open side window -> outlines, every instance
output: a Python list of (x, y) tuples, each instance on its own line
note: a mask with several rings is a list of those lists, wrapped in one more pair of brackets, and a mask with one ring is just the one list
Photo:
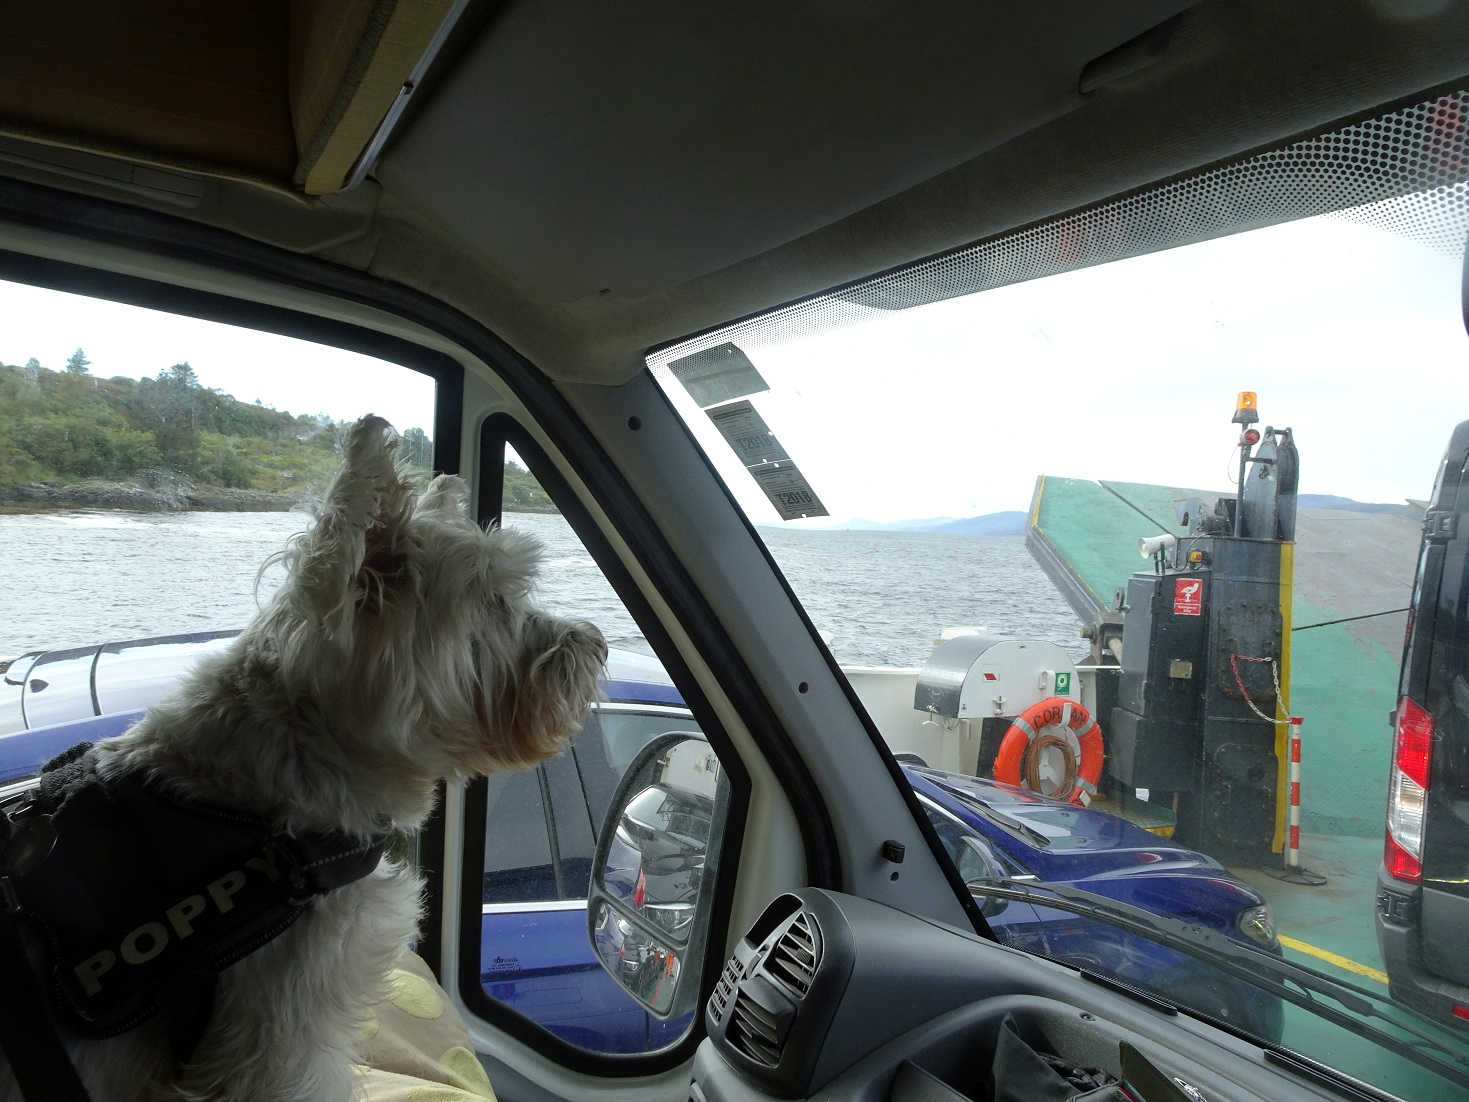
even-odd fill
[[(517, 422), (496, 414), (480, 430), (478, 520), (532, 532), (546, 548), (535, 600), (554, 614), (591, 620), (605, 633), (611, 650), (601, 699), (592, 707), (564, 753), (528, 771), (493, 775), (469, 785), (464, 802), (458, 991), (467, 1010), (572, 1068), (641, 1075), (687, 1059), (703, 1030), (696, 1013), (660, 1016), (634, 997), (597, 959), (588, 935), (586, 900), (596, 839), (621, 774), (650, 740), (672, 732), (718, 731), (686, 673), (631, 580), (541, 450)], [(703, 959), (686, 961), (681, 982), (703, 989), (717, 978), (724, 944), (720, 901), (732, 890), (734, 848), (742, 831), (746, 783), (736, 761), (730, 775), (733, 799), (723, 836), (709, 839), (724, 855), (716, 890), (701, 897), (712, 922)]]

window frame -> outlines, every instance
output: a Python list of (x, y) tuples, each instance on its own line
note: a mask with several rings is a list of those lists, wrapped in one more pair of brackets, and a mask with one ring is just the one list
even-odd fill
[[(465, 373), (463, 363), (446, 353), (376, 329), (288, 307), (113, 270), (0, 248), (0, 279), (37, 287), (295, 338), (375, 357), (434, 379), (436, 389), (433, 424), (434, 470), (446, 474), (462, 473)], [(269, 285), (343, 297), (346, 301), (392, 309), (359, 284), (369, 278), (313, 258), (297, 256), (227, 232), (77, 194), (0, 180), (0, 210), (26, 215), (27, 225), (47, 227), (94, 247), (99, 241), (184, 263), (206, 264), (210, 271), (257, 277)], [(443, 905), (438, 885), (445, 871), (444, 783), (436, 787), (434, 810), (415, 836), (414, 863), (430, 885), (415, 950), (437, 976), (442, 970)], [(343, 283), (358, 283), (356, 294), (344, 289)]]
[[(718, 873), (707, 901), (709, 929), (699, 973), (700, 1007), (706, 1001), (724, 965), (730, 917), (749, 800), (750, 779), (711, 706), (648, 603), (588, 512), (527, 428), (511, 414), (500, 411), (489, 414), (479, 426), (476, 518), (479, 524), (500, 523), (506, 446), (511, 447), (553, 501), (643, 634), (685, 701), (685, 707), (716, 753), (729, 782), (730, 803), (725, 820)], [(675, 1045), (645, 1053), (599, 1053), (570, 1044), (487, 994), (480, 983), (479, 946), (488, 785), (483, 778), (469, 782), (463, 793), (461, 866), (459, 872), (460, 912), (457, 917), (458, 975), (453, 977), (456, 993), (467, 1012), (570, 1070), (610, 1078), (655, 1075), (688, 1062), (705, 1034), (703, 1014), (697, 1012), (684, 1035)]]
[[(660, 594), (703, 657), (727, 673), (720, 688), (770, 769), (795, 819), (806, 884), (838, 889), (844, 882), (840, 847), (820, 787), (786, 731), (778, 709), (754, 678), (696, 583), (598, 438), (592, 425), (545, 374), (482, 323), (432, 295), (351, 268), (177, 216), (62, 189), (0, 178), (0, 211), (26, 234), (48, 234), (58, 246), (0, 245), (0, 279), (299, 337), (382, 357), (432, 375), (444, 384), (435, 421), (435, 467), (458, 475), (465, 450), (465, 363), (493, 364), (496, 379), (548, 435), (597, 503), (616, 518), (619, 535), (659, 586)], [(446, 933), (457, 938), (460, 926), (449, 927), (444, 907), (450, 837), (445, 809), (459, 797), (440, 784), (432, 813), (418, 834), (416, 847), (427, 890), (417, 951), (443, 983)], [(620, 1077), (669, 1071), (691, 1056), (701, 1021), (687, 1040), (661, 1060), (610, 1061), (531, 1038), (530, 1047), (569, 1070)], [(684, 695), (733, 779), (745, 771), (684, 662), (654, 618), (641, 621), (645, 634), (659, 632), (665, 665), (689, 691)], [(728, 838), (731, 871), (737, 863), (747, 800), (739, 788)], [(733, 902), (732, 878), (716, 894), (717, 913), (726, 914)], [(383, 330), (398, 321), (421, 332), (413, 337), (393, 337)], [(518, 1041), (525, 1033), (484, 1018), (484, 1024)], [(112, 251), (109, 261), (92, 260), (99, 244)], [(524, 458), (534, 446), (527, 434), (517, 450)], [(320, 316), (329, 309), (353, 321)]]

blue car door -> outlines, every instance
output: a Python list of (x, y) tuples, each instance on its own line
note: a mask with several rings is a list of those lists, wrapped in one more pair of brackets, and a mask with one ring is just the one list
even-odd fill
[(651, 737), (669, 730), (698, 730), (681, 709), (644, 710), (629, 705), (605, 704), (589, 713), (567, 752), (530, 771), (492, 774), (488, 782), (479, 979), (485, 993), (566, 1041), (600, 1053), (637, 1053), (653, 1051), (677, 1040), (687, 1031), (688, 1016), (664, 1021), (648, 1013), (598, 962), (588, 941), (585, 903), (597, 830), (624, 765)]
[(531, 771), (495, 774), (490, 780), (487, 832), (495, 832), (494, 845), (485, 847), (494, 860), (485, 869), (481, 930), (480, 981), (486, 993), (570, 1043), (602, 1052), (644, 1052), (650, 1048), (647, 1013), (600, 966), (587, 940), (585, 902), (594, 835), (573, 758), (565, 754)]

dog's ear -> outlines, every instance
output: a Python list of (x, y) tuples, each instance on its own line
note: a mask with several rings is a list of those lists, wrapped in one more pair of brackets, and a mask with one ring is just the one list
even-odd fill
[(396, 466), (397, 439), (390, 424), (381, 418), (369, 414), (353, 424), (343, 448), (343, 465), (329, 487), (314, 527), (303, 537), (296, 565), (296, 595), (333, 627), (347, 626), (353, 607), (376, 596), (376, 603), (381, 606), (384, 586), (400, 573), (407, 560), (400, 541), (413, 510), (412, 486)]
[(369, 414), (357, 421), (349, 431), (343, 447), (343, 464), (328, 490), (323, 508), (323, 519), (330, 518), (345, 528), (363, 530), (405, 520), (411, 500), (411, 487), (399, 473), (396, 463), (397, 437), (391, 425), (382, 418)]
[(526, 619), (522, 640), (524, 666), (520, 672), (509, 728), (513, 759), (526, 763), (535, 762), (557, 753), (582, 720), (587, 707), (597, 696), (598, 684), (609, 653), (601, 632), (590, 623), (566, 621), (534, 614)]
[(468, 486), (461, 477), (450, 475), (437, 475), (428, 485), (419, 497), (415, 509), (415, 514), (438, 513), (450, 516), (468, 516)]
[(508, 600), (519, 601), (528, 596), (537, 576), (544, 551), (542, 543), (532, 534), (520, 528), (507, 529), (496, 526), (488, 531), (485, 544), (486, 552), (483, 567), (485, 579), (492, 592)]

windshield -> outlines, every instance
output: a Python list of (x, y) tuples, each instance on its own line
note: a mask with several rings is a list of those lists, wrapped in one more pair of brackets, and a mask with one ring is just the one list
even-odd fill
[[(950, 254), (655, 352), (648, 366), (750, 518), (895, 755), (968, 780), (945, 784), (911, 771), (915, 787), (978, 840), (950, 853), (972, 873), (982, 845), (995, 871), (1023, 867), (1031, 892), (1068, 891), (1066, 910), (1038, 898), (989, 898), (984, 913), (1001, 940), (1141, 988), (1408, 1098), (1440, 1097), (1469, 1055), (1469, 974), (1444, 931), (1469, 918), (1466, 878), (1422, 849), (1427, 766), (1397, 784), (1390, 813), (1386, 776), (1400, 742), (1391, 725), (1426, 504), (1450, 434), (1469, 414), (1461, 275), (1467, 227), (1462, 94), (1442, 98)], [(1115, 910), (1076, 908), (1084, 902), (1125, 905), (1182, 925), (1173, 941), (1118, 928)], [(1392, 838), (1422, 859), (1416, 882), (1383, 865), (1385, 818)], [(1449, 807), (1469, 791), (1469, 771), (1431, 780)], [(1302, 996), (1301, 975), (1354, 985)], [(1353, 1021), (1378, 1029), (1365, 1044)]]

